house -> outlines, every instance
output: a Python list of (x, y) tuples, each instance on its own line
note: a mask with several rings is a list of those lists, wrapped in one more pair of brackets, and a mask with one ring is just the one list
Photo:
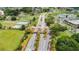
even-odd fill
[(75, 16), (77, 15), (71, 14), (59, 14), (57, 17), (57, 21), (59, 24), (65, 26), (63, 25), (67, 25), (67, 26), (70, 32), (71, 31), (73, 33), (79, 33), (79, 20), (76, 19), (79, 19)]
[(7, 16), (6, 19), (6, 20), (10, 21), (12, 17), (11, 16)]
[(61, 24), (64, 24), (64, 20), (71, 20), (76, 19), (76, 15), (72, 14), (61, 14), (57, 15), (57, 22)]
[(4, 15), (4, 11), (0, 10), (0, 16), (3, 16)]
[(63, 21), (69, 16), (66, 14), (61, 14), (57, 15), (56, 19), (57, 18), (56, 22), (60, 24), (63, 24)]
[(23, 21), (19, 21), (21, 22), (18, 22), (15, 24), (16, 25), (11, 28), (15, 29), (22, 29), (23, 26), (27, 27), (29, 23), (30, 22)]
[(69, 25), (69, 30), (73, 32), (74, 33), (79, 33), (79, 20), (64, 20), (64, 23), (68, 25)]

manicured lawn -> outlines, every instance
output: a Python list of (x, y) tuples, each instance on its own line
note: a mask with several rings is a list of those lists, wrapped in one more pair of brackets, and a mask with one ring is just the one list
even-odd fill
[(0, 30), (0, 50), (10, 50), (8, 51), (13, 50), (14, 50), (19, 46), (20, 40), (22, 37), (24, 32), (19, 30)]

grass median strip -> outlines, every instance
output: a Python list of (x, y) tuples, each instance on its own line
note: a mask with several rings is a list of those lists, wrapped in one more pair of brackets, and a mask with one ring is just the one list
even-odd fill
[(37, 51), (39, 46), (40, 34), (38, 31), (36, 41), (34, 45), (35, 47), (35, 51)]
[(29, 34), (27, 38), (26, 37), (26, 41), (25, 39), (24, 42), (22, 44), (22, 51), (25, 50), (26, 47), (29, 41), (33, 34)]

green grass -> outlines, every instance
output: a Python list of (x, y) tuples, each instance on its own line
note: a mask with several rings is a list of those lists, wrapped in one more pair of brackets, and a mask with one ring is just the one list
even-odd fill
[(59, 35), (66, 35), (71, 36), (72, 34), (70, 32), (66, 31), (64, 32), (63, 32)]
[(10, 50), (8, 51), (14, 50), (19, 46), (20, 40), (21, 39), (23, 35), (23, 31), (17, 30), (0, 30), (0, 50)]
[(4, 26), (8, 27), (13, 26), (16, 24), (16, 21), (0, 21), (0, 23)]
[(31, 20), (32, 18), (32, 16), (30, 15), (26, 15), (22, 17), (18, 20)]
[(37, 19), (38, 15), (32, 15), (28, 14), (26, 15), (21, 17), (19, 20), (27, 20), (28, 21), (33, 19), (33, 17), (36, 17)]

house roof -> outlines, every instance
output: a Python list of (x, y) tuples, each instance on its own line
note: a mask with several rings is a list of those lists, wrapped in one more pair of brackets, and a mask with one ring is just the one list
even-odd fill
[(79, 25), (79, 20), (66, 20), (69, 22), (76, 25)]
[(15, 24), (22, 25), (27, 25), (29, 23), (27, 22), (18, 22)]
[(16, 25), (11, 28), (18, 28), (18, 29), (22, 27), (22, 25)]
[(68, 17), (75, 17), (77, 16), (73, 14), (59, 14), (58, 17), (66, 17), (66, 15), (68, 15)]

